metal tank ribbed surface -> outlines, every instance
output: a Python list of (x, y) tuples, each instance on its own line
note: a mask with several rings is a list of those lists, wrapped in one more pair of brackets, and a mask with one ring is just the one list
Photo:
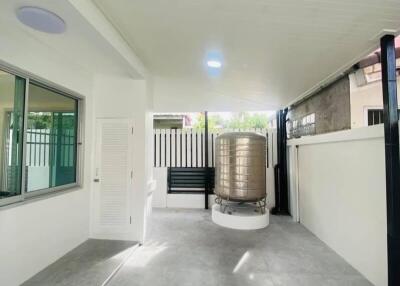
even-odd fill
[(226, 200), (244, 202), (254, 202), (262, 200), (266, 197), (266, 138), (260, 134), (248, 132), (232, 132), (220, 135), (216, 138), (215, 157), (215, 194), (221, 198)]

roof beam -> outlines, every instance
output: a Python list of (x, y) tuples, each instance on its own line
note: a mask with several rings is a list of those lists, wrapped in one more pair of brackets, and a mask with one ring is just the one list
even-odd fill
[(86, 20), (123, 58), (131, 68), (131, 74), (135, 77), (140, 77), (145, 78), (149, 73), (140, 59), (134, 52), (132, 48), (130, 47), (122, 36), (117, 30), (110, 22), (96, 5), (92, 1), (88, 0), (68, 0), (69, 2)]

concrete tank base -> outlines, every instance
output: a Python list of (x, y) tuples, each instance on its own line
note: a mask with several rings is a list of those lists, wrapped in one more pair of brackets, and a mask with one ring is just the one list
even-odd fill
[(252, 230), (266, 228), (269, 224), (269, 210), (265, 208), (265, 215), (254, 211), (254, 208), (250, 207), (241, 207), (230, 213), (227, 212), (223, 213), (219, 204), (214, 204), (212, 207), (212, 221), (217, 224), (221, 226), (233, 229), (246, 230)]

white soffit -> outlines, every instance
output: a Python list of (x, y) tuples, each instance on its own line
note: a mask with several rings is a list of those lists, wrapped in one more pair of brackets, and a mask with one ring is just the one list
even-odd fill
[[(329, 79), (340, 73), (378, 46), (379, 40), (375, 37), (384, 30), (397, 31), (400, 26), (400, 0), (284, 0), (234, 0), (204, 0), (200, 1), (188, 0), (140, 0), (136, 1), (118, 0), (93, 0), (136, 53), (142, 60), (151, 73), (158, 77), (170, 80), (172, 84), (184, 81), (193, 82), (197, 88), (204, 86), (204, 93), (235, 97), (254, 102), (285, 105), (319, 86)], [(204, 70), (203, 61), (206, 53), (215, 50), (220, 52), (225, 59), (220, 76), (211, 79)], [(185, 93), (184, 102), (194, 99)]]
[[(71, 66), (77, 67), (91, 74), (106, 74), (122, 76), (127, 76), (135, 78), (142, 78), (141, 70), (139, 70), (139, 64), (135, 66), (127, 60), (125, 55), (110, 42), (97, 27), (93, 26), (91, 22), (73, 5), (67, 1), (37, 0), (26, 1), (20, 0), (2, 0), (0, 4), (0, 39), (2, 45), (13, 46), (17, 46), (19, 50), (32, 54), (32, 60), (45, 60), (52, 61), (55, 57), (60, 62), (64, 62)], [(56, 14), (64, 20), (66, 25), (65, 31), (60, 34), (50, 34), (35, 30), (22, 24), (18, 19), (16, 14), (19, 8), (27, 5), (42, 8)], [(98, 13), (102, 15), (98, 8), (92, 4), (92, 14)], [(119, 33), (112, 28), (108, 31), (110, 35), (113, 32), (120, 37)], [(82, 4), (90, 1), (82, 0), (80, 6), (85, 6)], [(64, 66), (60, 66), (60, 69), (67, 68)], [(129, 53), (133, 53), (129, 48)], [(112, 26), (106, 21), (111, 28)]]

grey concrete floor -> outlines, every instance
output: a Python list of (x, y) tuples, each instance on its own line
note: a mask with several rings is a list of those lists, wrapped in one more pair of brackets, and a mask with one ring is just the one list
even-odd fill
[[(253, 231), (241, 231), (222, 228), (212, 223), (209, 212), (202, 210), (188, 210), (156, 209), (153, 214), (147, 242), (132, 253), (126, 262), (107, 285), (114, 286), (197, 286), (208, 286), (212, 285), (225, 286), (269, 285), (302, 286), (341, 286), (352, 285), (357, 286), (372, 285), (339, 256), (301, 225), (292, 222), (291, 218), (271, 216), (271, 223), (266, 229)], [(119, 253), (124, 254), (132, 244), (120, 242), (91, 240), (71, 252), (26, 282), (23, 286), (96, 285), (100, 285), (122, 260), (124, 255), (115, 255)]]
[(187, 210), (155, 209), (153, 215), (148, 241), (145, 245), (137, 249), (110, 282), (110, 286), (140, 285), (153, 286), (178, 286), (239, 285), (243, 286), (250, 285), (321, 286), (372, 285), (345, 261), (300, 224), (293, 223), (289, 217), (281, 217), (271, 216), (271, 223), (266, 229), (253, 231), (241, 231), (222, 228), (212, 223), (209, 212), (202, 210)]
[(88, 240), (46, 268), (21, 285), (26, 286), (100, 286), (107, 278), (128, 256), (131, 252), (131, 248), (138, 243), (132, 242), (104, 240)]

